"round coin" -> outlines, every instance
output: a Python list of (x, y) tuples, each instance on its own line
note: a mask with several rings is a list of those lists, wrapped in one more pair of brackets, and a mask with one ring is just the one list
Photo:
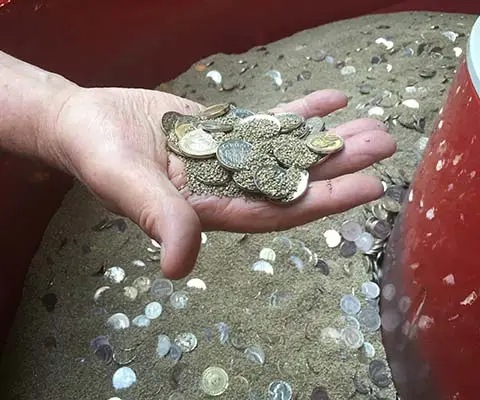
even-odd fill
[(240, 118), (243, 118), (241, 119), (255, 115), (252, 111), (246, 109), (240, 108), (232, 108), (230, 112), (233, 116)]
[(174, 343), (185, 353), (192, 352), (197, 346), (198, 342), (196, 337), (193, 333), (189, 332), (185, 332), (187, 333), (182, 333), (178, 335), (177, 336), (174, 340)]
[(278, 166), (272, 165), (268, 165), (259, 168), (254, 176), (254, 180), (255, 184), (259, 191), (271, 199), (281, 199), (285, 197), (284, 182), (287, 172), (287, 170)]
[(344, 240), (340, 245), (339, 252), (342, 257), (347, 258), (353, 257), (356, 253), (357, 251), (357, 247), (355, 243), (355, 242), (348, 241)]
[(350, 315), (355, 315), (360, 311), (361, 307), (360, 301), (359, 300), (356, 296), (350, 295), (344, 295), (341, 299), (340, 303), (340, 307), (345, 314)]
[(275, 117), (271, 115), (263, 114), (257, 114), (252, 116), (241, 119), (239, 123), (239, 127), (245, 132), (256, 135), (266, 138), (271, 138), (275, 136), (280, 133), (281, 127), (280, 121)]
[(204, 130), (210, 133), (214, 133), (223, 132), (227, 133), (232, 131), (234, 127), (232, 124), (227, 123), (223, 123), (216, 120), (208, 120), (201, 123), (200, 127)]
[(277, 380), (270, 383), (268, 387), (268, 394), (267, 396), (268, 400), (291, 400), (293, 396), (293, 390), (290, 384), (281, 380)]
[(181, 116), (182, 115), (178, 113), (173, 111), (169, 111), (169, 112), (164, 113), (162, 117), (162, 123), (161, 121), (163, 131), (168, 135), (174, 133), (175, 125), (177, 121)]
[(276, 202), (284, 204), (290, 204), (296, 201), (302, 197), (307, 191), (309, 183), (309, 175), (308, 171), (295, 168), (288, 168), (285, 183), (285, 188), (290, 190), (286, 195)]
[(186, 134), (195, 130), (196, 129), (194, 125), (190, 123), (181, 123), (179, 124), (177, 123), (174, 130), (176, 136), (178, 140), (182, 139)]
[(183, 138), (179, 140), (178, 147), (184, 155), (194, 158), (208, 158), (214, 155), (216, 152), (218, 145), (217, 141), (213, 137), (212, 135), (206, 132), (201, 129), (197, 129), (193, 131), (186, 134)]
[(221, 103), (223, 104), (218, 104), (210, 106), (204, 109), (199, 115), (203, 117), (210, 118), (215, 118), (220, 117), (226, 114), (230, 111), (231, 105), (227, 103)]
[(348, 326), (341, 330), (341, 337), (347, 347), (354, 350), (358, 349), (362, 347), (364, 343), (364, 336), (360, 330), (352, 326)]
[(314, 388), (310, 396), (310, 400), (330, 400), (330, 398), (327, 389), (321, 386), (319, 386)]
[(381, 199), (381, 203), (384, 209), (390, 212), (395, 214), (400, 212), (403, 205), (391, 197), (385, 196)]
[(254, 172), (250, 169), (243, 170), (234, 172), (232, 178), (236, 185), (243, 190), (247, 192), (256, 193), (260, 193), (255, 183), (254, 178)]
[(282, 143), (275, 146), (273, 150), (273, 154), (280, 164), (286, 167), (295, 167), (303, 169), (307, 169), (317, 163), (319, 159), (318, 155), (309, 150), (306, 144), (301, 140), (293, 137), (289, 137), (288, 140), (282, 140)]
[(370, 217), (366, 222), (366, 227), (367, 231), (371, 233), (374, 237), (383, 241), (389, 237), (392, 229), (390, 224), (385, 220), (378, 220), (374, 217)]
[(388, 372), (388, 368), (385, 362), (381, 360), (376, 359), (371, 361), (369, 365), (369, 376), (373, 383), (380, 388), (385, 388), (389, 386), (392, 382)]
[(210, 396), (218, 396), (224, 393), (228, 387), (229, 383), (229, 379), (228, 375), (225, 370), (219, 367), (212, 366), (208, 368), (203, 372), (200, 385), (203, 392)]
[(275, 115), (275, 116), (279, 121), (281, 125), (281, 131), (282, 133), (286, 133), (290, 132), (299, 127), (304, 123), (304, 118), (298, 114), (285, 112), (286, 113), (280, 113)]
[(357, 318), (359, 322), (362, 329), (368, 332), (374, 332), (380, 329), (381, 325), (381, 318), (377, 310), (371, 307), (367, 307), (358, 312)]
[(223, 142), (219, 145), (216, 151), (216, 155), (219, 162), (222, 166), (230, 170), (237, 171), (244, 169), (246, 165), (248, 159), (253, 147), (249, 142), (243, 140), (231, 139)]
[(306, 138), (306, 143), (310, 150), (316, 153), (321, 154), (332, 154), (338, 152), (344, 148), (344, 139), (340, 136), (332, 132), (323, 133), (312, 135)]
[(304, 125), (302, 125), (290, 132), (290, 135), (300, 139), (303, 139), (312, 133), (312, 129), (308, 126)]
[(209, 186), (220, 186), (224, 185), (230, 181), (230, 173), (222, 167), (218, 161), (214, 159), (210, 159), (204, 160), (198, 162), (195, 169), (192, 173), (199, 181)]

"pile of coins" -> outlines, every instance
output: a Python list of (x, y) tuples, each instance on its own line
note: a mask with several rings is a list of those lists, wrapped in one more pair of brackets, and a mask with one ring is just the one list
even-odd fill
[(234, 185), (239, 195), (258, 197), (281, 203), (292, 203), (306, 193), (309, 185), (309, 176), (308, 169), (325, 162), (330, 156), (344, 149), (344, 141), (342, 137), (332, 132), (325, 131), (325, 125), (319, 116), (306, 120), (296, 113), (257, 113), (225, 103), (211, 106), (196, 115), (185, 115), (175, 112), (166, 112), (162, 118), (162, 127), (166, 135), (168, 149), (184, 160), (188, 179), (188, 187), (192, 192), (201, 191), (205, 194), (213, 194), (226, 193), (217, 189)]

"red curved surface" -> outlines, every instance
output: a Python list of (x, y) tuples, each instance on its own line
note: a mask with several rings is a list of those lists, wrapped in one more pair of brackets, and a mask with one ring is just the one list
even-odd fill
[(450, 89), (449, 97), (437, 122), (437, 127), (430, 141), (411, 187), (410, 197), (405, 202), (403, 215), (392, 236), (383, 266), (384, 276), (381, 304), (384, 342), (398, 389), (404, 398), (410, 400), (430, 399), (441, 400), (478, 400), (477, 364), (480, 359), (480, 298), (480, 264), (476, 250), (478, 243), (478, 227), (480, 223), (480, 164), (478, 160), (480, 149), (480, 100), (469, 77), (464, 60)]
[[(375, 12), (392, 12), (410, 10), (424, 10), (480, 14), (480, 5), (474, 0), (407, 0), (373, 0), (333, 2), (298, 0), (294, 3), (275, 0), (251, 1), (205, 0), (201, 1), (171, 0), (161, 2), (150, 0), (135, 2), (123, 0), (86, 1), (50, 0), (0, 0), (0, 48), (14, 56), (65, 76), (83, 85), (143, 87), (150, 88), (179, 74), (200, 58), (219, 52), (243, 52), (254, 46), (280, 39), (297, 31), (333, 21)], [(21, 294), (24, 274), (38, 245), (44, 230), (71, 183), (67, 177), (40, 165), (14, 157), (0, 154), (0, 251), (3, 267), (0, 283), (0, 305), (3, 309), (0, 324), (0, 348), (5, 338)]]

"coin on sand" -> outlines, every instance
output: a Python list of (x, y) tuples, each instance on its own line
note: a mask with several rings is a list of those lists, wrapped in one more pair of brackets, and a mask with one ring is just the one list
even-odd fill
[(208, 158), (215, 155), (218, 145), (217, 141), (213, 137), (212, 135), (206, 132), (201, 129), (197, 129), (188, 133), (180, 139), (178, 143), (178, 147), (183, 154), (190, 157), (199, 159), (204, 158)]
[(209, 159), (207, 160), (197, 161), (198, 165), (193, 173), (196, 178), (201, 182), (209, 186), (220, 186), (224, 185), (229, 182), (230, 178), (230, 173), (226, 169), (222, 167), (216, 159)]
[(281, 125), (279, 120), (275, 117), (271, 115), (265, 114), (257, 114), (252, 116), (244, 118), (240, 120), (239, 125), (245, 132), (256, 134), (261, 134), (260, 137), (270, 138), (275, 136), (280, 133), (281, 129)]
[(216, 153), (217, 158), (219, 162), (224, 168), (235, 171), (238, 171), (244, 168), (251, 152), (253, 147), (252, 144), (246, 141), (237, 139), (232, 139), (222, 142), (218, 147)]
[(310, 150), (316, 153), (323, 154), (332, 154), (338, 152), (344, 148), (344, 139), (340, 136), (332, 132), (323, 133), (311, 135), (305, 139), (306, 143)]
[(266, 165), (258, 169), (254, 177), (255, 184), (260, 192), (266, 196), (271, 199), (282, 199), (289, 192), (285, 193), (284, 181), (287, 173), (287, 170), (277, 165)]
[(308, 171), (296, 168), (289, 168), (286, 175), (285, 180), (285, 184), (287, 188), (290, 188), (290, 191), (282, 199), (278, 200), (273, 200), (277, 203), (286, 204), (290, 204), (295, 202), (303, 196), (307, 191), (309, 184), (309, 175)]
[(199, 115), (203, 117), (211, 118), (215, 118), (220, 117), (226, 114), (230, 111), (231, 106), (227, 103), (221, 103), (223, 104), (218, 104), (210, 106), (201, 111)]

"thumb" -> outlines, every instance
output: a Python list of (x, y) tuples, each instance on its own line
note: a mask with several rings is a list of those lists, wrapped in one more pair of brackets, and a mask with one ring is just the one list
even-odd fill
[(169, 180), (152, 161), (136, 159), (132, 166), (126, 166), (125, 162), (120, 168), (113, 168), (108, 180), (108, 188), (109, 192), (106, 197), (120, 209), (122, 213), (138, 224), (149, 236), (162, 244), (161, 268), (164, 275), (170, 279), (179, 279), (189, 274), (194, 267), (201, 243), (201, 225), (197, 214)]

